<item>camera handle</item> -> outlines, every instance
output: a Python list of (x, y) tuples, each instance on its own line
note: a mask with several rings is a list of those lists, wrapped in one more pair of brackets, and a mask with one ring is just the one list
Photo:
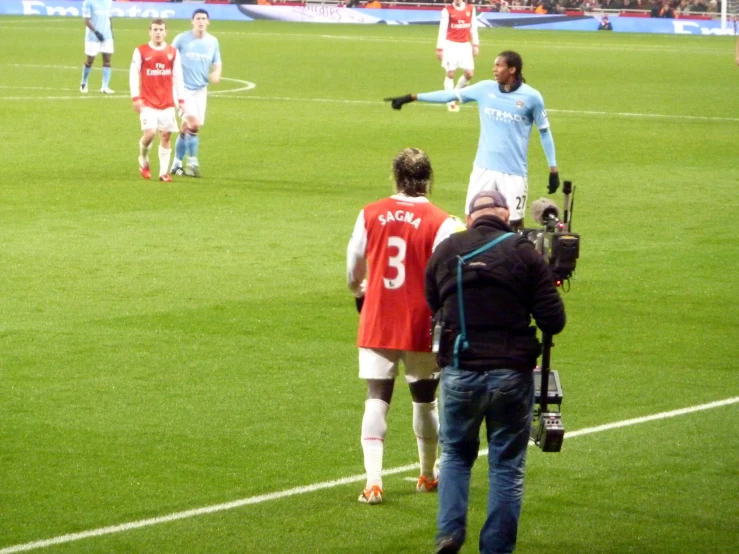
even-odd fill
[[(574, 209), (574, 192), (572, 182), (568, 180), (564, 180), (562, 191), (564, 195), (563, 217), (563, 221), (565, 225), (565, 232), (571, 232), (571, 221)], [(570, 196), (572, 193), (572, 198), (570, 201)]]
[(540, 370), (541, 374), (540, 389), (540, 412), (548, 412), (549, 381), (550, 371), (550, 362), (552, 342), (552, 337), (550, 334), (542, 332), (542, 337), (543, 348), (542, 359)]

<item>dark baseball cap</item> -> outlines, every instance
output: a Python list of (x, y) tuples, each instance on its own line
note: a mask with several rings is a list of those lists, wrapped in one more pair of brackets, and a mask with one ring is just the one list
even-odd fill
[[(508, 205), (506, 199), (499, 191), (493, 190), (485, 190), (476, 194), (472, 199), (469, 205), (469, 214), (482, 209), (497, 208), (503, 208), (508, 209)], [(474, 206), (480, 198), (486, 198), (490, 199), (490, 202)]]

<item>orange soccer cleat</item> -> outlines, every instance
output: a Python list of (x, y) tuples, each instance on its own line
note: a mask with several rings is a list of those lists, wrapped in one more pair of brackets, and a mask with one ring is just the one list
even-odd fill
[(167, 172), (159, 177), (159, 181), (166, 182), (173, 182), (173, 179)]
[(360, 495), (358, 499), (360, 503), (371, 504), (369, 505), (382, 503), (383, 499), (383, 490), (377, 485), (375, 485), (370, 488), (364, 489)]
[(151, 179), (151, 174), (150, 169), (148, 165), (144, 166), (140, 166), (139, 170), (141, 174), (144, 179)]
[(438, 479), (430, 479), (422, 474), (418, 479), (416, 487), (416, 492), (432, 492), (437, 490), (438, 486)]

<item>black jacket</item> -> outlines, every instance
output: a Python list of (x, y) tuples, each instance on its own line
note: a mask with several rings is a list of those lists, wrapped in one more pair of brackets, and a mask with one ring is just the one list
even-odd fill
[[(549, 269), (529, 239), (514, 234), (492, 248), (465, 262), (462, 271), (463, 306), (467, 331), (468, 348), (459, 347), (459, 368), (472, 370), (507, 369), (532, 370), (541, 351), (541, 346), (531, 325), (533, 317), (538, 327), (551, 335), (559, 333), (565, 326), (565, 309)], [(502, 220), (494, 216), (482, 216), (475, 221), (469, 230), (452, 235), (438, 246), (429, 261), (426, 270), (426, 300), (436, 320), (442, 323), (442, 334), (438, 359), (440, 366), (453, 365), (454, 344), (461, 330), (457, 286), (458, 263), (461, 256), (470, 253), (511, 230)]]

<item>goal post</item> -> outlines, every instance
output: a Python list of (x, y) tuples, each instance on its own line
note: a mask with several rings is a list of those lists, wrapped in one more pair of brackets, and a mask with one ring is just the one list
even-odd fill
[(738, 34), (737, 27), (737, 16), (739, 16), (739, 0), (724, 0), (721, 4), (721, 27), (722, 31), (726, 31), (733, 32), (734, 35)]

